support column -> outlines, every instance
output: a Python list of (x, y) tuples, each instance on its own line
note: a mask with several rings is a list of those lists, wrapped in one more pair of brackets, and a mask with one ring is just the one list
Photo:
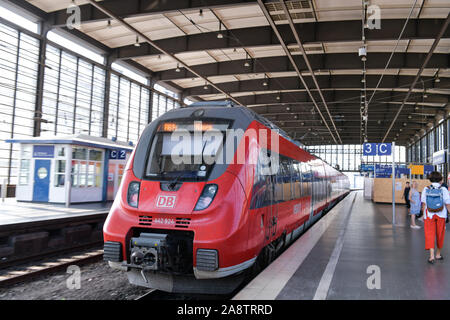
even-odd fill
[(37, 82), (37, 91), (34, 118), (33, 136), (36, 137), (40, 136), (41, 132), (42, 109), (43, 99), (44, 82), (45, 66), (46, 53), (47, 41), (47, 33), (51, 30), (51, 26), (47, 22), (42, 22), (41, 27), (41, 31), (40, 33), (41, 37), (39, 51), (39, 62)]
[(157, 81), (150, 77), (149, 76), (148, 81), (149, 85), (151, 89), (149, 95), (148, 115), (147, 123), (150, 123), (153, 119), (152, 118), (153, 108), (153, 104), (154, 90), (153, 92), (154, 85), (156, 82)]
[(116, 59), (111, 55), (110, 55), (106, 57), (106, 71), (105, 78), (104, 99), (103, 111), (102, 128), (102, 137), (106, 137), (108, 136), (108, 132), (109, 110), (110, 91), (111, 77), (111, 70), (112, 70), (111, 66), (113, 62)]

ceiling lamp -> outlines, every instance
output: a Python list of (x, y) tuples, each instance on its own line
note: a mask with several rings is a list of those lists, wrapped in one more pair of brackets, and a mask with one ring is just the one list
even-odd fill
[(203, 90), (207, 90), (208, 88), (208, 86), (206, 82), (205, 83), (205, 84), (203, 88), (205, 89)]
[(199, 16), (202, 17), (203, 17), (203, 11), (201, 8), (199, 11)]
[(111, 28), (112, 27), (111, 23), (111, 20), (108, 20), (107, 24), (107, 28)]
[(136, 47), (140, 47), (139, 38), (140, 37), (136, 36), (136, 41), (134, 45)]
[(361, 47), (360, 47), (358, 52), (360, 57), (361, 57), (362, 62), (367, 60), (367, 51), (365, 46)]
[(221, 32), (221, 23), (219, 20), (219, 33), (217, 34), (217, 38), (220, 39), (224, 38), (223, 37), (223, 34)]
[(246, 60), (244, 64), (244, 67), (249, 67), (250, 65), (249, 61), (248, 60), (248, 53), (246, 53)]
[(268, 84), (266, 75), (264, 75), (263, 87), (264, 86), (268, 86)]
[(177, 68), (175, 70), (176, 72), (180, 72), (181, 70), (178, 63), (177, 64)]

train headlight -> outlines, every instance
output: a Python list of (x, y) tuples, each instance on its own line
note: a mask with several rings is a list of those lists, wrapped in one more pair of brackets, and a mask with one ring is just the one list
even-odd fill
[(215, 184), (206, 184), (201, 194), (194, 209), (194, 211), (204, 210), (205, 209), (209, 207), (209, 206), (212, 202), (217, 192), (218, 186)]
[(127, 198), (127, 200), (128, 204), (133, 207), (137, 208), (138, 206), (139, 200), (140, 182), (134, 181), (132, 183), (131, 181), (128, 187)]

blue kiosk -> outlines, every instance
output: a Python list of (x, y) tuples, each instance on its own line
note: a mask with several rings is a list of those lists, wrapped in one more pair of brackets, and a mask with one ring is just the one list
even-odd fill
[(20, 143), (20, 156), (16, 197), (17, 201), (64, 203), (68, 205), (72, 203), (99, 202), (113, 200), (118, 189), (125, 169), (126, 163), (133, 149), (132, 145), (123, 142), (113, 141), (108, 139), (80, 134), (69, 136), (39, 137), (20, 139), (10, 139), (5, 141), (11, 143)]

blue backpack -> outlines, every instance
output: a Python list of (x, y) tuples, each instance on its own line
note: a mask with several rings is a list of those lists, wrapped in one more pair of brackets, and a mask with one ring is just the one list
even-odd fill
[(443, 193), (441, 189), (441, 187), (437, 188), (436, 188), (431, 185), (428, 190), (426, 194), (426, 200), (427, 210), (431, 212), (439, 212), (443, 210), (444, 203), (443, 198)]

